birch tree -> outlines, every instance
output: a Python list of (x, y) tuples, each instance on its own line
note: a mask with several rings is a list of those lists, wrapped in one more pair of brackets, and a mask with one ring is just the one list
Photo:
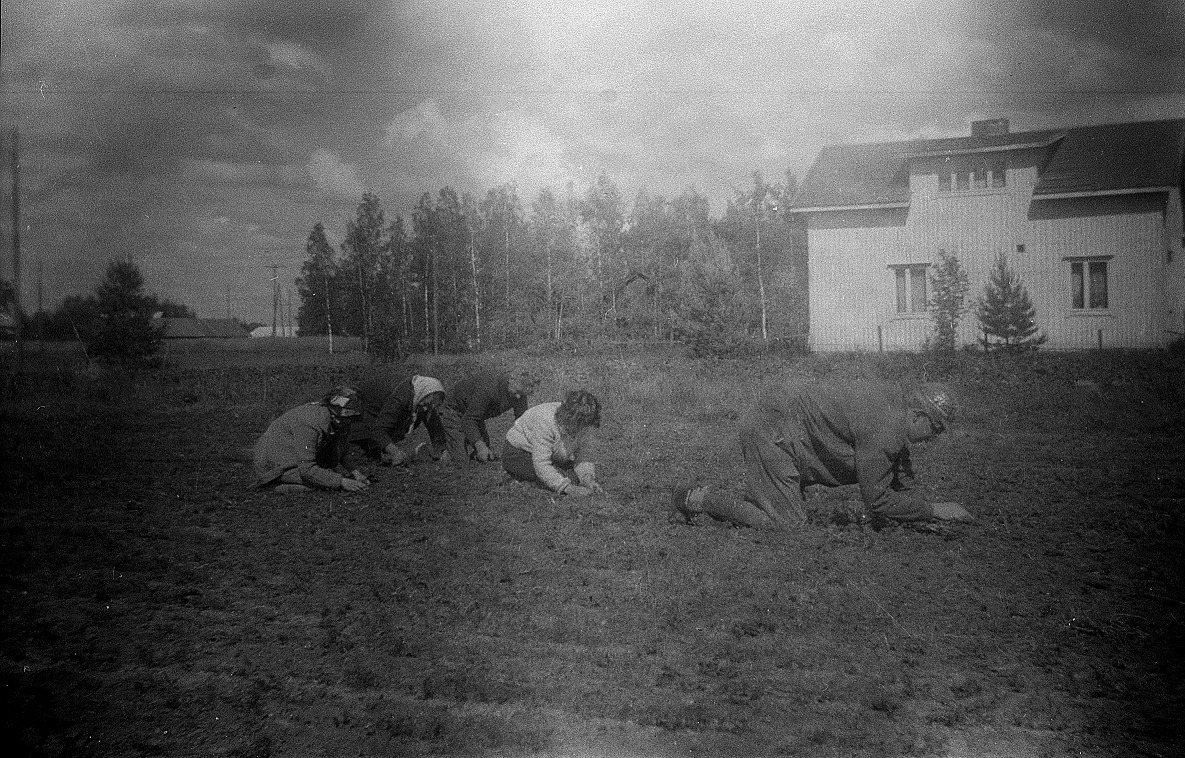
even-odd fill
[(384, 293), (380, 288), (380, 272), (383, 257), (388, 249), (387, 229), (381, 204), (377, 196), (371, 193), (365, 193), (354, 218), (348, 223), (345, 238), (342, 244), (342, 257), (339, 273), (344, 274), (343, 287), (345, 294), (345, 325), (350, 334), (362, 336), (365, 350), (369, 353), (375, 329), (376, 312), (381, 305), (377, 298)]

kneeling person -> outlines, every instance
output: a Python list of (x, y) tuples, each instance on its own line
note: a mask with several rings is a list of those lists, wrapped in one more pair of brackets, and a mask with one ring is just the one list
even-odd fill
[(746, 469), (746, 492), (740, 500), (698, 488), (680, 488), (672, 494), (672, 508), (689, 523), (699, 512), (741, 526), (796, 528), (806, 523), (804, 489), (810, 484), (837, 486), (857, 484), (867, 512), (897, 521), (970, 520), (973, 516), (958, 503), (928, 503), (915, 493), (909, 445), (938, 437), (957, 410), (948, 387), (930, 382), (907, 392), (865, 385), (848, 388), (810, 388), (769, 396), (747, 417), (739, 436)]
[(522, 370), (511, 373), (483, 371), (471, 375), (456, 384), (448, 393), (441, 411), (441, 417), (448, 440), (448, 449), (455, 464), (473, 460), (482, 463), (497, 459), (497, 454), (492, 450), (486, 421), (497, 417), (509, 410), (513, 411), (515, 419), (520, 418), (528, 408), (528, 397), (537, 387), (540, 381), (531, 373)]
[(360, 415), (358, 391), (351, 386), (339, 386), (318, 401), (304, 404), (291, 409), (273, 421), (257, 441), (253, 449), (254, 467), (257, 476), (253, 488), (270, 488), (280, 492), (303, 492), (319, 489), (359, 491), (369, 486), (369, 479), (357, 469), (350, 471), (344, 464), (349, 428), (353, 419)]
[(543, 403), (529, 408), (507, 432), (503, 455), (504, 468), (514, 478), (521, 481), (536, 482), (557, 493), (576, 497), (605, 492), (596, 479), (596, 470), (593, 453), (595, 431), (601, 424), (601, 406), (596, 397), (586, 391), (576, 390), (568, 393), (564, 401)]
[[(363, 415), (350, 431), (349, 440), (358, 445), (371, 457), (387, 465), (404, 465), (412, 462), (418, 451), (427, 450), (433, 459), (440, 456), (436, 451), (444, 449), (446, 439), (439, 412), (445, 397), (444, 386), (434, 377), (414, 375), (393, 383), (387, 378), (365, 382), (359, 388), (360, 409)], [(427, 429), (430, 443), (411, 449), (401, 444), (421, 425)]]

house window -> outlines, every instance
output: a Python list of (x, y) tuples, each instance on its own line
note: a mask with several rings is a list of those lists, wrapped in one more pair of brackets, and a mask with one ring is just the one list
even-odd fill
[(1002, 161), (997, 161), (992, 163), (990, 167), (991, 175), (991, 186), (994, 190), (1006, 187), (1006, 164)]
[(1109, 308), (1108, 285), (1108, 261), (1099, 259), (1093, 260), (1076, 260), (1070, 262), (1071, 280), (1071, 308), (1078, 310), (1100, 310)]
[(891, 266), (895, 276), (896, 312), (900, 314), (917, 313), (925, 312), (927, 308), (927, 270), (928, 264), (914, 264), (912, 265), (897, 265)]
[(946, 193), (971, 190), (1001, 189), (1006, 186), (1006, 163), (1001, 160), (994, 160), (979, 163), (968, 170), (956, 171), (945, 168), (938, 170), (939, 193)]

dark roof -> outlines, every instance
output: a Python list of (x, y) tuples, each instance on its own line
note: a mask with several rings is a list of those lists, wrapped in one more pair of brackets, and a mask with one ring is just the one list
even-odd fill
[(906, 158), (915, 148), (914, 142), (824, 147), (799, 188), (790, 207), (803, 207), (897, 203), (908, 203), (910, 194)]
[(164, 338), (243, 338), (247, 337), (247, 331), (234, 319), (165, 318), (164, 318), (159, 318), (158, 322), (164, 327)]
[(1179, 185), (1185, 139), (1185, 120), (1169, 120), (1008, 133), (1001, 135), (950, 138), (825, 147), (814, 162), (790, 205), (791, 209), (859, 205), (909, 203), (909, 160), (913, 158), (975, 153), (991, 153), (1025, 149), (1047, 149), (1048, 156), (1039, 173), (1035, 194), (1045, 194), (1174, 186)]
[(1093, 126), (1069, 131), (1042, 171), (1034, 194), (1043, 194), (1179, 186), (1183, 146), (1185, 142), (1185, 120), (1165, 120), (1161, 121)]

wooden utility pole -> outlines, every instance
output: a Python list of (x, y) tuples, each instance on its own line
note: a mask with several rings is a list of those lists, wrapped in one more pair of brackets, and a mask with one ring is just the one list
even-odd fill
[(19, 371), (23, 361), (23, 320), (22, 297), (22, 268), (20, 244), (21, 219), (20, 204), (20, 191), (19, 128), (14, 127), (12, 138), (12, 254), (14, 299), (12, 311), (17, 358), (16, 365)]
[(278, 276), (278, 270), (284, 267), (275, 263), (264, 267), (272, 271), (273, 297), (273, 308), (272, 337), (276, 337), (279, 324), (281, 302), (280, 293), (280, 286)]

